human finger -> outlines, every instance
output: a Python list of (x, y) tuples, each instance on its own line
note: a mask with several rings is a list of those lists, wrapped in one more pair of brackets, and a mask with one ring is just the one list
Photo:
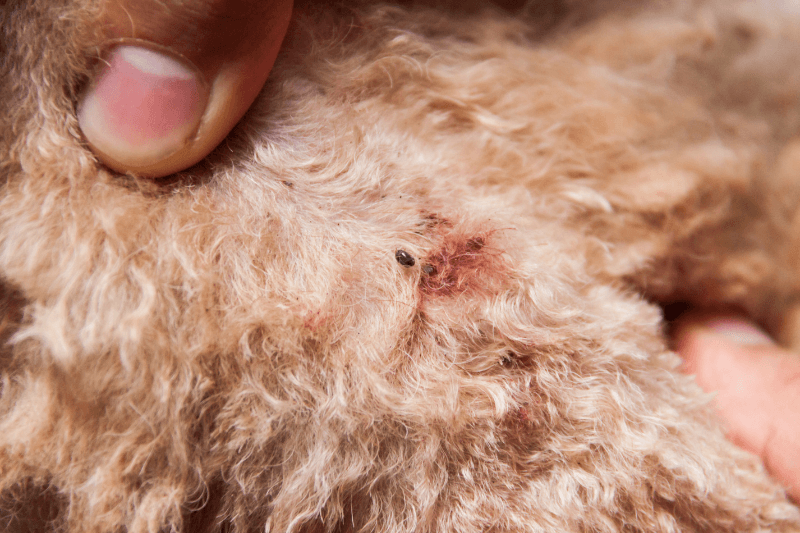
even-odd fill
[(101, 161), (115, 170), (153, 177), (163, 176), (184, 169), (199, 161), (217, 146), (250, 107), (271, 70), (287, 28), (292, 8), (292, 0), (198, 0), (191, 2), (176, 0), (106, 0), (103, 11), (106, 38), (101, 65), (78, 104), (79, 124), (88, 143)]
[(677, 322), (675, 330), (675, 347), (683, 358), (685, 371), (695, 375), (697, 382), (705, 391), (716, 391), (715, 407), (727, 426), (729, 438), (742, 447), (761, 456), (771, 474), (786, 486), (789, 493), (796, 501), (800, 500), (800, 357), (776, 345), (768, 335), (754, 324), (734, 315), (693, 314)]

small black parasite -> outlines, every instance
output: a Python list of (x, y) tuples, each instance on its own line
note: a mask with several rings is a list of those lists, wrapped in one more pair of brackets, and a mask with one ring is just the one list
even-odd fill
[(429, 276), (434, 274), (436, 270), (435, 267), (429, 264), (425, 264), (422, 268), (423, 273)]
[(395, 257), (398, 263), (407, 268), (409, 268), (415, 265), (415, 261), (414, 257), (404, 250), (398, 249), (395, 253)]

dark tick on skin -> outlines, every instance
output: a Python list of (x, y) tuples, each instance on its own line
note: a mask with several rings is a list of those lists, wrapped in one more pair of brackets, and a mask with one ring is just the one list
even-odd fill
[(427, 275), (433, 275), (436, 271), (435, 267), (429, 264), (425, 264), (422, 268), (423, 273)]
[(398, 263), (407, 268), (414, 266), (416, 261), (415, 261), (414, 257), (404, 250), (398, 249), (395, 253), (395, 257)]

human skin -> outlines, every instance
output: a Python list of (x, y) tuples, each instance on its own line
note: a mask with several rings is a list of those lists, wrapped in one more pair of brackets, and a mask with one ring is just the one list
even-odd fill
[(715, 393), (715, 407), (726, 425), (729, 438), (739, 446), (760, 456), (769, 472), (787, 488), (787, 492), (796, 502), (800, 502), (800, 462), (797, 458), (800, 445), (800, 357), (776, 345), (768, 335), (755, 325), (735, 315), (723, 314), (691, 313), (677, 322), (675, 330), (675, 347), (684, 360), (684, 371), (695, 376), (697, 382), (704, 390)]
[(267, 78), (280, 48), (292, 10), (292, 0), (201, 0), (190, 2), (175, 0), (106, 0), (101, 15), (106, 41), (102, 64), (78, 105), (79, 124), (88, 143), (100, 160), (114, 170), (152, 177), (161, 177), (184, 169), (201, 160), (222, 141), (251, 105)]

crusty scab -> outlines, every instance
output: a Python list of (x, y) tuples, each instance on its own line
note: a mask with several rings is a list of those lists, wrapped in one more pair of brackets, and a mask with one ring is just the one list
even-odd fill
[(421, 295), (435, 297), (458, 296), (468, 292), (489, 292), (496, 289), (501, 280), (505, 279), (509, 269), (505, 255), (500, 247), (490, 246), (490, 240), (497, 230), (482, 231), (470, 233), (454, 229), (444, 234), (438, 247), (422, 260), (420, 287)]

